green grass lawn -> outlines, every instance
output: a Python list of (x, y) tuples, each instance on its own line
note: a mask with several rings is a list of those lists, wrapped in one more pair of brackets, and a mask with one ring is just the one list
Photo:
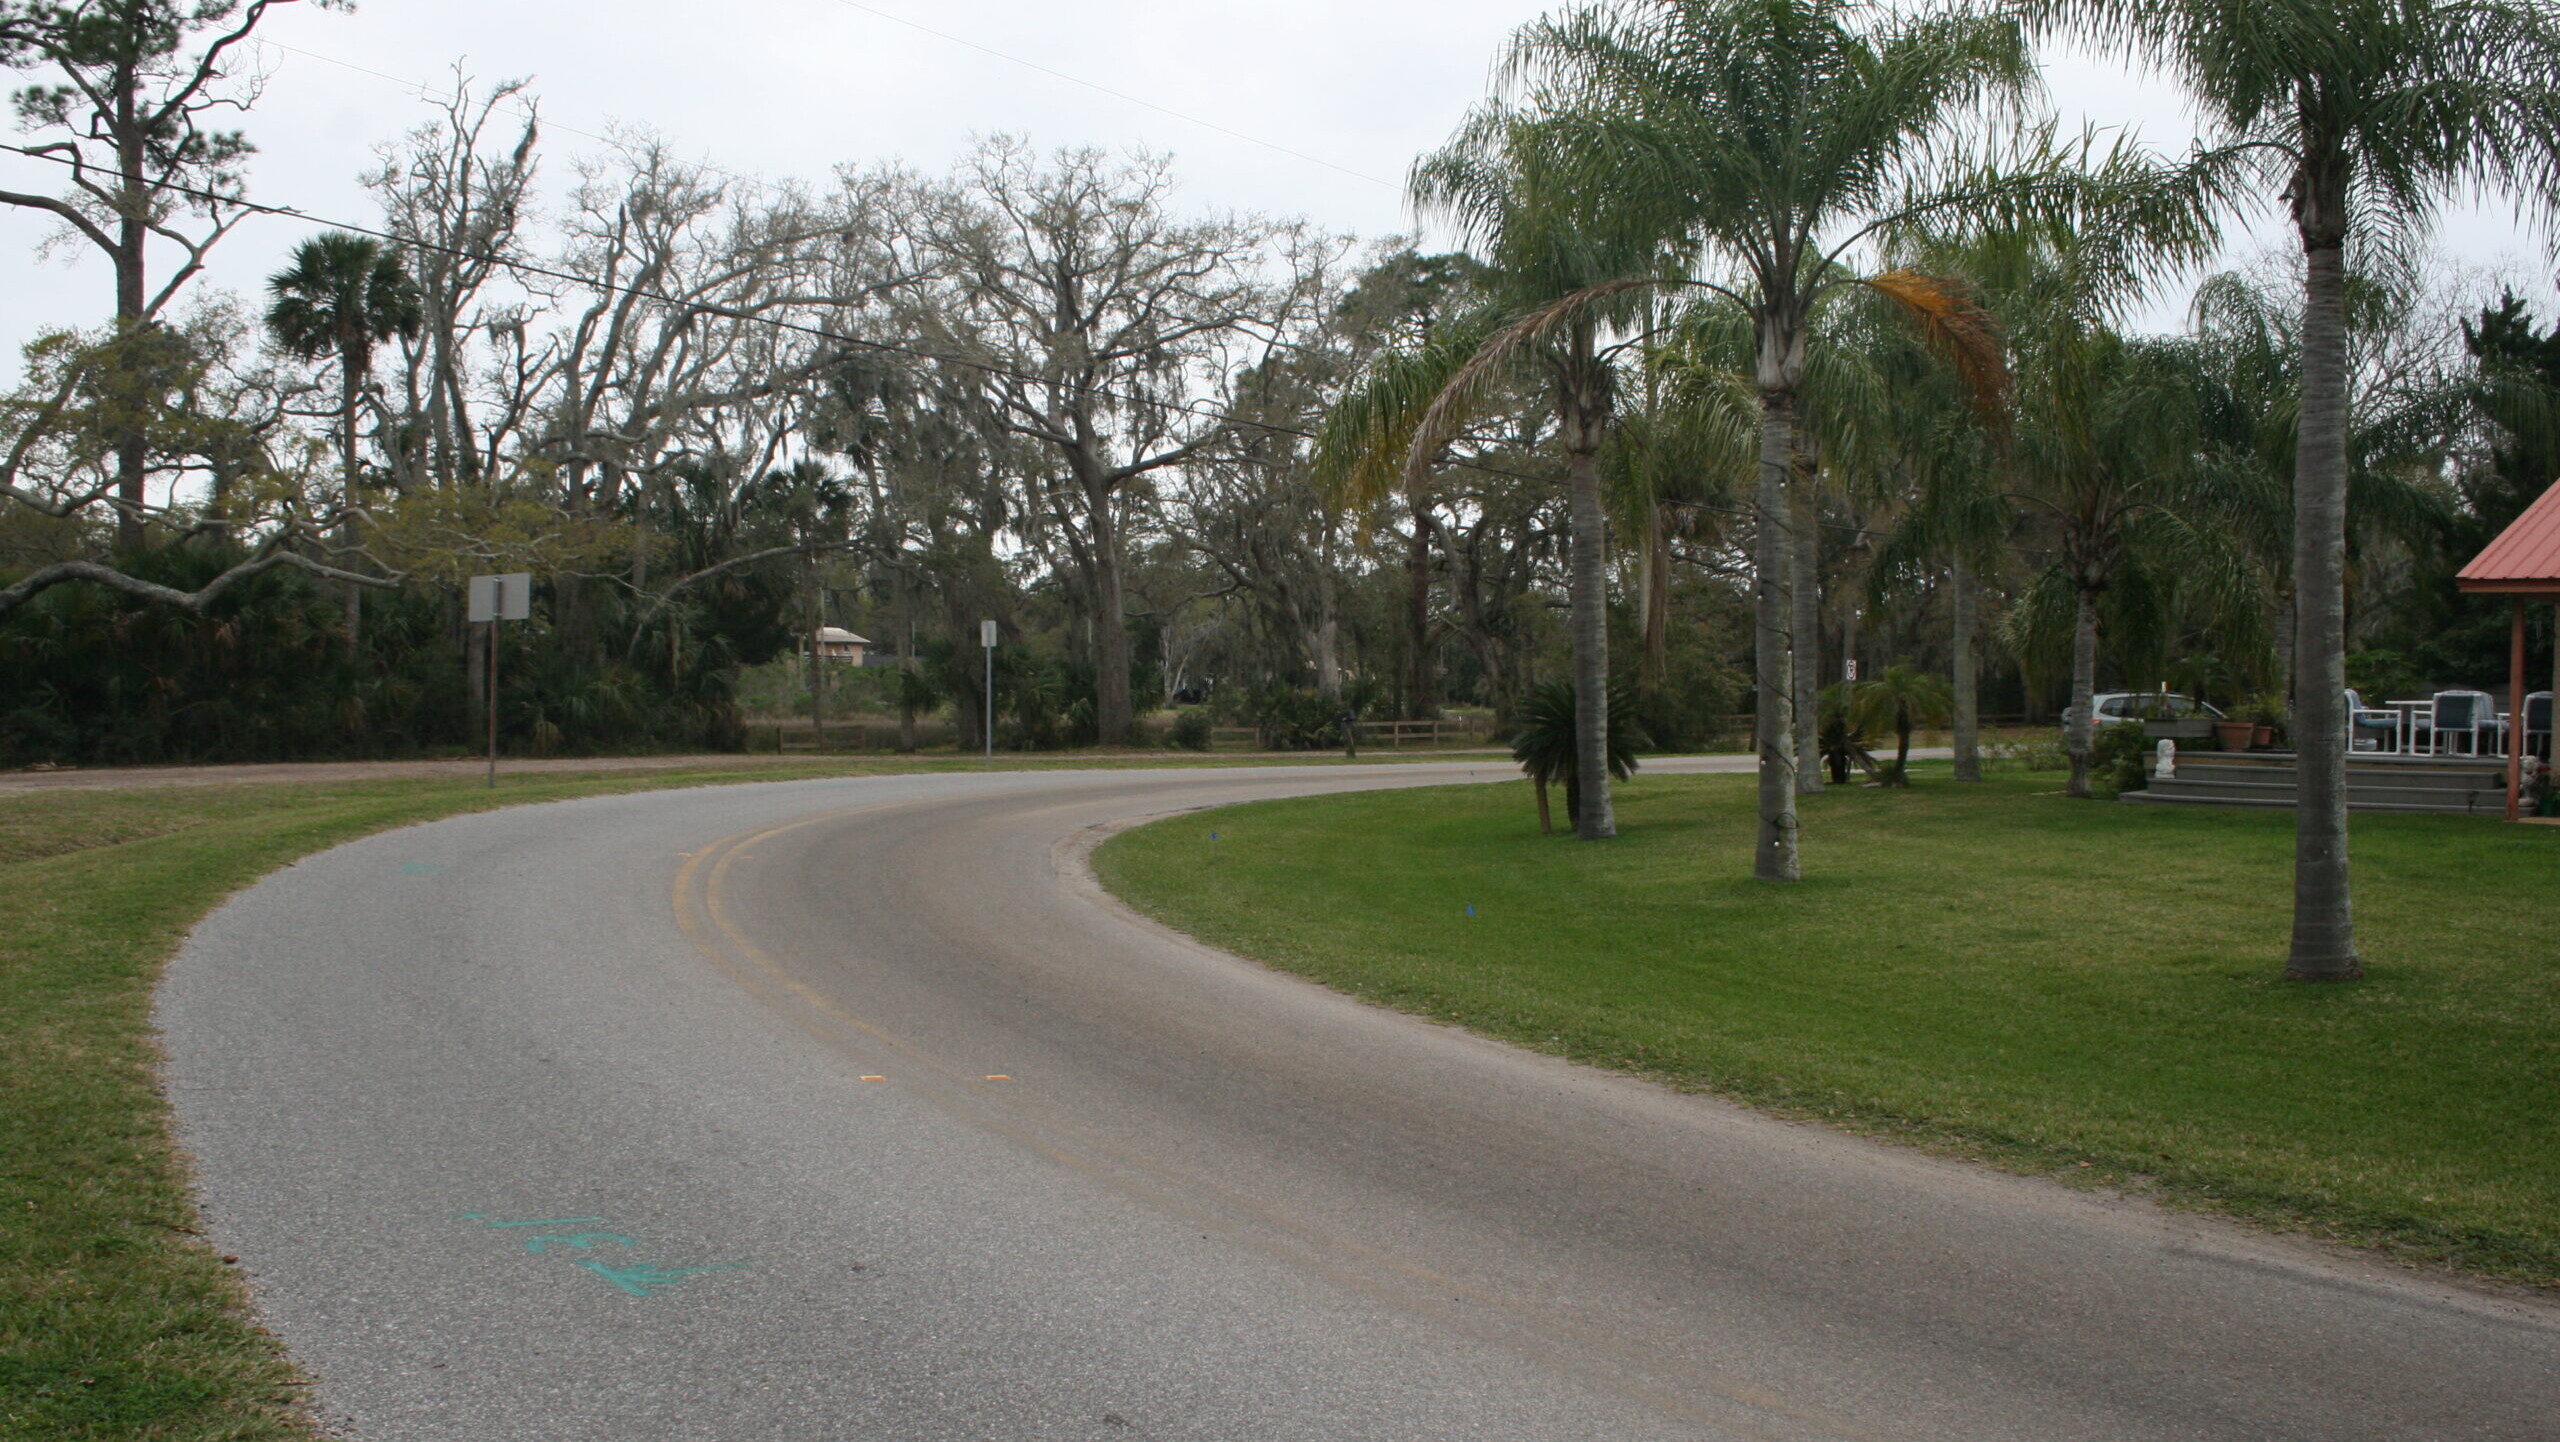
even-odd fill
[(1749, 880), (1754, 801), (1749, 778), (1641, 776), (1618, 792), (1619, 839), (1602, 845), (1538, 835), (1527, 784), (1389, 792), (1267, 803), (1171, 818), (1115, 837), (1095, 858), (1103, 881), (1135, 905), (1195, 935), (1359, 996), (1569, 1057), (2013, 1167), (2109, 1185), (2550, 1288), (2560, 1280), (2560, 829), (2428, 816), (2357, 816), (2354, 826), (2358, 920), (2368, 979), (2315, 987), (2280, 980), (2290, 912), (2291, 814), (2069, 802), (2055, 778), (2012, 773), (1960, 787), (1933, 764), (1913, 790), (1835, 789), (1804, 804), (1804, 883), (1782, 887)]
[[(928, 770), (982, 770), (974, 758), (821, 760), (791, 767), (504, 778), (494, 793), (474, 781), (416, 780), (317, 785), (285, 783), (0, 794), (0, 1139), (0, 1439), (232, 1442), (313, 1436), (294, 1372), (273, 1341), (251, 1325), (233, 1271), (197, 1238), (182, 1165), (171, 1149), (148, 1021), (151, 989), (185, 932), (232, 891), (297, 858), (370, 832), (486, 807), (662, 787)], [(1068, 761), (1006, 761), (1007, 766), (1134, 764), (1089, 755)]]

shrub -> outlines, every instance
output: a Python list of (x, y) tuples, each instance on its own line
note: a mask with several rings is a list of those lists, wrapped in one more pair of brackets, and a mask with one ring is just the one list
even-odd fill
[(1344, 744), (1336, 716), (1345, 708), (1342, 703), (1330, 700), (1312, 688), (1272, 687), (1253, 696), (1250, 714), (1264, 750), (1330, 750)]
[(2068, 771), (2070, 762), (2066, 745), (2062, 737), (2057, 734), (2031, 736), (2017, 741), (1988, 748), (1990, 756), (1999, 764), (2011, 765), (2030, 773)]
[(1167, 733), (1167, 740), (1174, 748), (1204, 753), (1210, 749), (1213, 737), (1213, 725), (1211, 716), (1205, 707), (1191, 706), (1179, 710)]
[(2153, 746), (2139, 723), (2119, 723), (2095, 727), (2091, 747), (2091, 776), (2093, 791), (2103, 795), (2114, 795), (2147, 787), (2148, 762)]

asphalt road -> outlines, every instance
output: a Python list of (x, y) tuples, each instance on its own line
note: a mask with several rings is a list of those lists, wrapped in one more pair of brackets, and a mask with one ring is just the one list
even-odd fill
[(1269, 795), (1468, 779), (1467, 766), (941, 775), (751, 785), (609, 797), (463, 817), (349, 844), (276, 874), (208, 919), (173, 966), (160, 1001), (173, 1093), (216, 1246), (241, 1258), (266, 1319), (314, 1374), (332, 1426), (374, 1441), (1148, 1438), (1233, 1442), (1484, 1439), (2463, 1439), (2560, 1437), (2560, 1312), (2192, 1218), (1946, 1163), (1522, 1053), (1356, 1002), (1205, 949), (1114, 907), (1080, 869), (1096, 829), (1142, 815)]

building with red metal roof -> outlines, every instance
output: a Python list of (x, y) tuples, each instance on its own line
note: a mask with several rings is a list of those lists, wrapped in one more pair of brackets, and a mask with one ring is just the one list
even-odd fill
[[(2457, 575), (2457, 585), (2465, 593), (2509, 595), (2512, 599), (2511, 679), (2509, 696), (2508, 787), (2508, 818), (2520, 816), (2522, 760), (2526, 750), (2524, 730), (2527, 715), (2525, 606), (2528, 597), (2552, 597), (2560, 604), (2560, 485), (2551, 486)], [(2553, 760), (2560, 763), (2560, 749), (2555, 749)]]

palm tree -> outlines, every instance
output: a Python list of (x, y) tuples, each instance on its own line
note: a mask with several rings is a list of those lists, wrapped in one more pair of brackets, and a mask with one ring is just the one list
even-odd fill
[(1909, 786), (1907, 763), (1912, 731), (1916, 725), (1937, 725), (1948, 721), (1955, 700), (1946, 679), (1908, 666), (1892, 666), (1874, 679), (1853, 684), (1847, 695), (1847, 718), (1860, 729), (1891, 726), (1897, 737), (1896, 760), (1881, 780), (1887, 786)]
[(2191, 344), (2169, 339), (2127, 339), (2102, 326), (2059, 320), (2036, 341), (2022, 368), (2017, 421), (2008, 459), (2010, 492), (2030, 534), (2047, 543), (2046, 562), (2012, 619), (2026, 650), (2037, 650), (2036, 636), (2068, 630), (2071, 661), (2068, 795), (2089, 797), (2095, 680), (2103, 622), (2138, 656), (2150, 656), (2167, 635), (2167, 615), (2184, 603), (2204, 606), (2237, 650), (2263, 646), (2253, 626), (2264, 615), (2264, 575), (2232, 537), (2250, 528), (2243, 518), (2276, 502), (2248, 468), (2221, 465), (2201, 430), (2208, 388)]
[[(394, 336), (415, 336), (423, 319), (419, 294), (398, 253), (373, 238), (332, 231), (303, 242), (293, 253), (292, 264), (267, 282), (274, 299), (264, 318), (270, 335), (283, 350), (306, 361), (336, 358), (340, 373), (339, 435), (345, 504), (351, 509), (359, 503), (358, 415), (377, 345)], [(355, 642), (360, 616), (360, 591), (350, 585), (347, 596), (347, 639)]]
[(2032, 146), (2015, 168), (1979, 168), (1957, 157), (1959, 139), (1975, 119), (2019, 105), (2034, 89), (2036, 66), (2021, 29), (2010, 19), (1952, 11), (1903, 20), (1846, 0), (1632, 0), (1531, 23), (1514, 43), (1510, 74), (1538, 78), (1537, 95), (1563, 132), (1558, 152), (1575, 158), (1593, 179), (1657, 214), (1651, 228), (1685, 239), (1690, 259), (1738, 281), (1686, 280), (1740, 307), (1753, 323), (1753, 377), (1760, 403), (1760, 443), (1754, 504), (1759, 822), (1754, 871), (1760, 879), (1797, 879), (1796, 746), (1792, 713), (1789, 475), (1798, 455), (1797, 409), (1815, 311), (1833, 293), (1861, 285), (1898, 300), (1989, 385), (1997, 353), (1955, 291), (1915, 272), (1860, 273), (1846, 264), (1882, 234), (1943, 213), (2064, 204), (2078, 192), (2056, 157)]
[(2294, 920), (2286, 974), (2301, 980), (2349, 979), (2361, 975), (2352, 922), (2345, 787), (2344, 577), (2348, 486), (2348, 244), (2403, 245), (2427, 224), (2448, 192), (2475, 185), (2560, 203), (2560, 19), (2535, 0), (2035, 0), (2036, 18), (2173, 72), (2186, 82), (2251, 193), (2285, 197), (2304, 257), (2301, 381), (2294, 481), (2295, 741), (2300, 754)]
[(1553, 118), (1493, 104), (1478, 108), (1447, 147), (1417, 163), (1410, 186), (1416, 208), (1455, 222), (1487, 263), (1479, 282), (1494, 299), (1492, 308), (1434, 340), (1399, 376), (1406, 399), (1419, 399), (1416, 379), (1441, 380), (1420, 412), (1378, 394), (1349, 427), (1355, 447), (1399, 443), (1408, 491), (1418, 489), (1470, 410), (1529, 367), (1550, 385), (1566, 467), (1570, 540), (1568, 602), (1577, 715), (1576, 834), (1589, 841), (1615, 836), (1609, 762), (1611, 725), (1607, 642), (1606, 508), (1600, 458), (1616, 414), (1619, 356), (1632, 341), (1610, 339), (1628, 317), (1632, 294), (1661, 271), (1665, 242), (1645, 214), (1555, 145), (1562, 134)]
[[(1512, 754), (1534, 785), (1541, 833), (1553, 832), (1548, 796), (1550, 785), (1561, 781), (1565, 790), (1569, 826), (1576, 822), (1583, 800), (1578, 778), (1580, 708), (1572, 684), (1551, 681), (1534, 687), (1523, 709), (1521, 730), (1515, 736)], [(1607, 775), (1623, 781), (1638, 767), (1636, 751), (1642, 739), (1634, 732), (1630, 699), (1620, 695), (1610, 705), (1614, 721), (1608, 734)]]

